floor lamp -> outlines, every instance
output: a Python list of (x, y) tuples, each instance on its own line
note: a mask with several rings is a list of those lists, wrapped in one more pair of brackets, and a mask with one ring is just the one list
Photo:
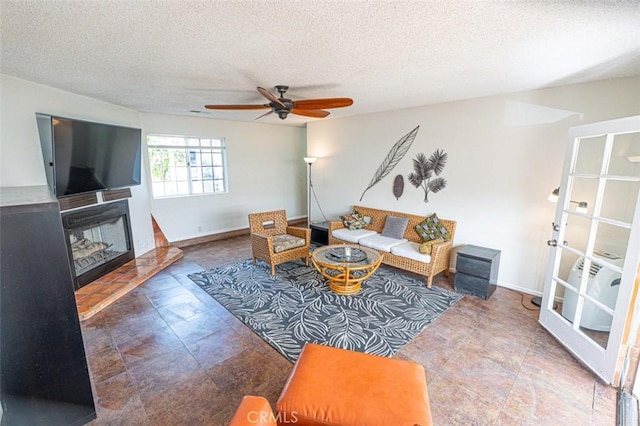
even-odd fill
[(307, 194), (308, 204), (307, 202), (308, 227), (310, 227), (311, 221), (311, 189), (312, 185), (311, 174), (311, 165), (318, 159), (315, 157), (304, 157), (304, 161), (308, 164), (308, 181)]

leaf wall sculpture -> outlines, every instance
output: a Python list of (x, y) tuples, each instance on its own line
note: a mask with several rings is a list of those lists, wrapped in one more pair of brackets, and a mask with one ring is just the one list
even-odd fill
[(365, 193), (390, 173), (390, 172), (404, 156), (413, 142), (416, 136), (420, 126), (418, 126), (408, 133), (395, 143), (375, 173), (371, 181), (360, 197), (361, 202)]
[(399, 174), (395, 177), (393, 185), (393, 194), (396, 198), (397, 200), (402, 196), (404, 188), (404, 182), (403, 175)]
[(441, 177), (433, 177), (440, 175), (443, 170), (447, 160), (447, 154), (438, 148), (428, 159), (424, 153), (419, 153), (413, 161), (414, 172), (408, 175), (409, 181), (415, 188), (422, 187), (425, 193), (424, 202), (428, 202), (428, 196), (429, 192), (436, 193), (445, 188), (447, 183), (445, 179)]

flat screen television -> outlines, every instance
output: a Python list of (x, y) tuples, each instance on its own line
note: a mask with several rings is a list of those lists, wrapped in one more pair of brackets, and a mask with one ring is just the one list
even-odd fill
[(53, 168), (56, 196), (60, 197), (82, 193), (133, 186), (141, 184), (141, 133), (140, 129), (52, 116)]

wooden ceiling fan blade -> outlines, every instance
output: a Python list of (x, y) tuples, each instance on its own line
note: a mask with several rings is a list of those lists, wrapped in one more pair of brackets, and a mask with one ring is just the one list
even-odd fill
[(297, 109), (295, 108), (291, 110), (291, 113), (298, 115), (311, 117), (318, 118), (322, 118), (326, 117), (331, 114), (330, 113), (329, 111), (319, 110)]
[(258, 92), (271, 102), (274, 102), (286, 108), (286, 105), (270, 92), (267, 90), (261, 87), (257, 87)]
[(254, 119), (257, 120), (273, 113), (273, 109), (263, 114), (256, 118)]
[(314, 99), (298, 100), (293, 102), (293, 108), (297, 109), (314, 110), (347, 107), (353, 105), (353, 100), (350, 98), (326, 98), (324, 99)]
[(256, 110), (270, 108), (270, 105), (205, 105), (205, 108), (209, 109), (228, 110)]

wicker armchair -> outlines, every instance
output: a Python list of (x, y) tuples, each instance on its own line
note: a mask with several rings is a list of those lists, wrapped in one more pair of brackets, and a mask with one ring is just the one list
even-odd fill
[(275, 266), (299, 258), (303, 260), (308, 267), (309, 257), (310, 229), (288, 226), (285, 209), (259, 213), (253, 213), (248, 215), (250, 228), (253, 263), (259, 259), (269, 264), (271, 268), (271, 275), (275, 277)]

